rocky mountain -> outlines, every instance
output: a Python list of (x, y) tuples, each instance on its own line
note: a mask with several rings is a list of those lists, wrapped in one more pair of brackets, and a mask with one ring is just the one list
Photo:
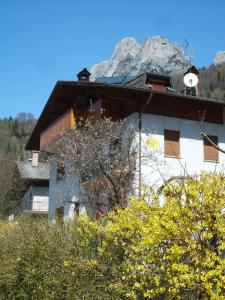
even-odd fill
[(218, 51), (216, 54), (214, 61), (214, 64), (217, 65), (223, 63), (225, 63), (225, 51)]
[(174, 74), (185, 70), (188, 68), (189, 62), (188, 57), (185, 56), (183, 48), (177, 44), (170, 41), (166, 38), (158, 36), (146, 39), (143, 43), (138, 43), (135, 38), (129, 37), (123, 39), (117, 44), (111, 60), (105, 61), (94, 65), (91, 69), (92, 79), (103, 76), (118, 76), (137, 75), (144, 72), (157, 72), (165, 74)]

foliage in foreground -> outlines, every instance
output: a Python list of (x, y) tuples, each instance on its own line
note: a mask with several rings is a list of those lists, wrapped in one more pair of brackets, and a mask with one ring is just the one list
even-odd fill
[(110, 213), (99, 222), (95, 222), (85, 219), (79, 219), (75, 225), (69, 224), (63, 227), (57, 226), (49, 227), (43, 222), (32, 223), (28, 221), (10, 225), (3, 225), (0, 229), (0, 254), (1, 258), (0, 279), (0, 299), (224, 299), (225, 291), (225, 261), (224, 257), (225, 243), (225, 218), (224, 214), (225, 204), (225, 179), (219, 175), (211, 174), (202, 174), (200, 178), (189, 178), (181, 184), (170, 184), (164, 191), (165, 206), (158, 206), (158, 196), (151, 191), (151, 198), (148, 202), (133, 200), (129, 208)]

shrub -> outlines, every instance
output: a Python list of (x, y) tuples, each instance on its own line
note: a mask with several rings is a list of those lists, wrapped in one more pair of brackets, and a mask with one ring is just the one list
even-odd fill
[(120, 266), (121, 274), (118, 278), (117, 286), (122, 286), (126, 297), (130, 299), (224, 299), (225, 291), (225, 261), (224, 257), (225, 241), (225, 179), (219, 175), (213, 174), (203, 174), (198, 178), (187, 178), (182, 185), (170, 184), (164, 191), (164, 206), (157, 205), (157, 197), (152, 197), (152, 202), (140, 201), (133, 201), (130, 208), (112, 213), (107, 217), (107, 221), (103, 228), (102, 242), (99, 250), (106, 263), (115, 266)]
[(44, 221), (35, 222), (30, 220), (24, 220), (17, 224), (0, 225), (0, 254), (1, 258), (0, 279), (0, 299), (122, 299), (224, 299), (225, 291), (225, 209), (225, 180), (222, 176), (214, 174), (203, 174), (199, 177), (186, 179), (180, 184), (172, 183), (164, 189), (164, 205), (160, 207), (158, 196), (151, 189), (151, 201), (133, 199), (129, 208), (113, 211), (97, 222), (81, 218), (74, 224), (70, 223), (63, 226), (50, 226)]
[(87, 220), (82, 220), (74, 226), (69, 224), (64, 226), (56, 226), (50, 227), (44, 221), (34, 222), (30, 220), (24, 220), (17, 224), (11, 224), (1, 229), (1, 243), (0, 254), (1, 258), (0, 279), (0, 299), (95, 299), (117, 299), (115, 295), (109, 293), (107, 284), (98, 269), (95, 258), (95, 249), (92, 241), (95, 234), (96, 228), (95, 224)]

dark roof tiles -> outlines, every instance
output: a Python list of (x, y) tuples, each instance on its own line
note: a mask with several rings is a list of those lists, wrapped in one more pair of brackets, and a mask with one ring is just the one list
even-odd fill
[(120, 76), (104, 77), (105, 76), (96, 78), (95, 82), (103, 83), (114, 84), (124, 84), (129, 81), (133, 79), (134, 78), (136, 77), (134, 76)]

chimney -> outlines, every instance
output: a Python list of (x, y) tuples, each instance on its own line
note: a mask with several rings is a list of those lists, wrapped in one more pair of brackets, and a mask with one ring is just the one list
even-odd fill
[(77, 74), (78, 80), (79, 81), (90, 81), (90, 77), (91, 73), (85, 68)]
[(38, 163), (39, 151), (32, 151), (32, 167), (37, 167), (38, 165)]

